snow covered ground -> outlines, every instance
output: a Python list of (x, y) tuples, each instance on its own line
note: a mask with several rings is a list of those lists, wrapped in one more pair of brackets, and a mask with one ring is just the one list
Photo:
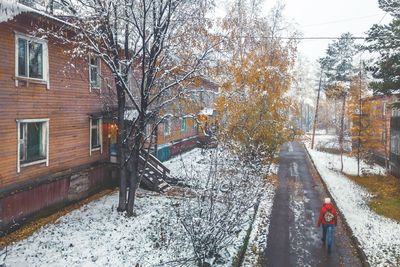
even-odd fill
[[(194, 258), (194, 253), (190, 238), (186, 234), (177, 216), (176, 207), (183, 203), (181, 197), (175, 196), (165, 196), (141, 190), (138, 195), (135, 207), (135, 216), (130, 218), (119, 214), (116, 210), (119, 196), (117, 192), (94, 201), (62, 217), (54, 224), (47, 225), (26, 239), (9, 246), (5, 263), (8, 266), (140, 266), (195, 266), (194, 262), (186, 261)], [(210, 157), (208, 153), (202, 155), (200, 149), (196, 149), (189, 152), (183, 157), (176, 157), (165, 163), (171, 170), (171, 175), (186, 177), (182, 172), (192, 174), (205, 172), (209, 166), (208, 162)], [(231, 266), (233, 258), (237, 255), (249, 225), (245, 223), (242, 230), (238, 231), (229, 244), (221, 253), (222, 257), (215, 266)], [(264, 217), (268, 217), (272, 205), (273, 191), (272, 186), (265, 191), (262, 204)], [(191, 183), (203, 188), (209, 180), (206, 175), (203, 180)], [(252, 217), (251, 211), (245, 216)]]
[(245, 255), (243, 266), (246, 267), (258, 266), (257, 263), (259, 255), (261, 255), (267, 247), (267, 240), (269, 229), (271, 210), (272, 212), (273, 201), (275, 193), (275, 188), (271, 185), (266, 185), (266, 191), (263, 197), (261, 198), (258, 210), (253, 224), (253, 228), (250, 236), (247, 249)]
[[(392, 220), (377, 214), (368, 207), (368, 203), (372, 196), (367, 190), (352, 181), (338, 171), (340, 165), (339, 156), (313, 150), (308, 147), (308, 150), (322, 178), (327, 185), (330, 192), (353, 232), (359, 241), (363, 250), (364, 251), (371, 266), (400, 266), (400, 224)], [(344, 161), (344, 172), (350, 174), (357, 174), (357, 169), (356, 160), (353, 158), (346, 157)], [(374, 166), (368, 171), (381, 174), (385, 172), (380, 166)], [(364, 165), (365, 169), (370, 166)]]
[[(317, 153), (320, 161), (325, 162), (328, 167), (335, 170), (340, 170), (340, 155), (336, 154), (332, 154), (318, 151), (316, 151), (322, 148), (336, 148), (337, 144), (337, 136), (331, 135), (321, 135), (323, 134), (315, 136), (315, 153)], [(343, 172), (350, 175), (357, 175), (357, 159), (353, 157), (343, 156), (344, 160), (344, 167)], [(384, 168), (378, 165), (371, 166), (365, 162), (361, 162), (360, 167), (360, 171), (364, 171), (368, 173), (373, 174), (384, 175), (386, 172)], [(310, 138), (309, 135), (305, 143), (308, 148), (310, 148)]]

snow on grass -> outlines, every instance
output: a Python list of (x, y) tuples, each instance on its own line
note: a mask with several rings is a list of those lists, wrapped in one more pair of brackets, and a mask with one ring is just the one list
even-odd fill
[[(264, 193), (260, 201), (257, 213), (253, 224), (253, 228), (250, 236), (243, 264), (244, 267), (248, 267), (257, 266), (258, 257), (267, 247), (267, 239), (269, 230), (270, 218), (271, 213), (275, 194), (275, 188), (270, 184), (266, 184)], [(270, 168), (276, 169), (275, 164)]]
[[(372, 196), (367, 190), (350, 180), (344, 175), (337, 171), (339, 162), (338, 156), (325, 153), (307, 148), (310, 154), (320, 175), (327, 185), (329, 191), (332, 195), (350, 227), (360, 243), (363, 250), (364, 251), (371, 266), (400, 266), (400, 224), (392, 220), (377, 214), (368, 207), (368, 203)], [(346, 157), (345, 162), (345, 172), (349, 174), (355, 174), (356, 170), (354, 162), (354, 159)], [(382, 171), (376, 167), (372, 171), (379, 173)]]
[[(118, 213), (114, 207), (118, 201), (118, 193), (114, 193), (82, 207), (60, 218), (56, 224), (49, 224), (25, 240), (19, 242), (8, 248), (8, 255), (6, 259), (6, 266), (134, 266), (138, 263), (142, 266), (156, 266), (164, 261), (190, 255), (190, 250), (189, 246), (183, 246), (177, 251), (175, 240), (185, 241), (178, 230), (180, 226), (173, 218), (169, 217), (172, 200), (161, 196), (146, 196), (137, 199), (137, 204), (135, 208), (136, 217), (129, 218)], [(169, 230), (177, 228), (168, 236), (163, 236)]]
[[(183, 154), (177, 156), (163, 163), (165, 166), (170, 169), (170, 175), (175, 178), (182, 179), (183, 183), (189, 185), (193, 187), (203, 187), (207, 185), (208, 175), (197, 175), (202, 173), (206, 173), (210, 170), (211, 156), (212, 153), (216, 153), (214, 149), (210, 149), (202, 151), (199, 147), (192, 150)], [(196, 179), (192, 178), (196, 177)]]
[[(332, 154), (318, 151), (317, 150), (321, 148), (330, 148), (335, 141), (337, 137), (329, 135), (316, 135), (315, 138), (316, 147), (315, 145), (316, 150), (312, 150), (318, 154), (319, 160), (325, 163), (330, 169), (339, 170), (341, 164), (340, 159), (340, 155), (336, 154)], [(357, 159), (354, 157), (345, 156), (344, 154), (343, 158), (344, 166), (343, 172), (349, 175), (357, 175)], [(360, 170), (370, 174), (385, 175), (386, 172), (384, 168), (376, 164), (372, 165), (366, 163), (361, 160), (360, 166)], [(306, 142), (306, 145), (310, 151), (311, 151), (309, 142)]]
[[(179, 197), (169, 197), (140, 190), (135, 205), (135, 217), (127, 217), (117, 212), (118, 194), (117, 192), (94, 201), (62, 217), (54, 224), (48, 224), (26, 239), (9, 246), (5, 262), (7, 266), (137, 266), (176, 266), (178, 262), (184, 266), (195, 266), (194, 262), (185, 261), (194, 257), (194, 251), (190, 240), (184, 230), (176, 212), (176, 207), (186, 201)], [(181, 172), (205, 173), (209, 167), (209, 150), (202, 156), (200, 148), (189, 152), (181, 158), (177, 157), (165, 163), (171, 170), (173, 176), (184, 176)], [(212, 266), (231, 266), (233, 260), (243, 243), (248, 226), (248, 222), (232, 239), (230, 243), (221, 253), (222, 259)], [(265, 213), (269, 214), (272, 198), (264, 200)], [(243, 220), (248, 221), (253, 214), (250, 210)], [(203, 186), (207, 179), (192, 183)], [(271, 196), (272, 188), (267, 196)], [(182, 161), (186, 163), (183, 168)]]

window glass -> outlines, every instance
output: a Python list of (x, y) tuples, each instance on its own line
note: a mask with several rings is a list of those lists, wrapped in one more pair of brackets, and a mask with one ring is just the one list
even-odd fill
[(43, 79), (43, 45), (40, 43), (33, 42), (29, 42), (29, 77), (34, 78)]
[(181, 121), (181, 130), (182, 132), (186, 132), (187, 127), (186, 122), (186, 118), (182, 118)]
[(41, 158), (44, 157), (42, 139), (43, 139), (42, 132), (43, 123), (29, 123), (27, 127), (28, 134), (27, 135), (27, 159), (30, 160), (36, 160)]
[(27, 52), (27, 41), (23, 39), (18, 39), (18, 75), (21, 76), (27, 76), (26, 64)]
[(169, 119), (165, 119), (164, 124), (164, 135), (170, 135), (171, 131), (171, 120), (168, 118)]
[(89, 68), (90, 74), (90, 83), (92, 87), (99, 87), (100, 84), (99, 79), (99, 61), (97, 57), (90, 57), (90, 64)]
[(22, 163), (27, 162), (31, 162), (43, 159), (46, 157), (46, 139), (45, 131), (44, 126), (45, 128), (45, 123), (41, 122), (34, 122), (32, 123), (21, 123), (20, 128), (20, 159)]
[(38, 42), (30, 41), (26, 39), (22, 38), (18, 38), (18, 76), (39, 79), (44, 79), (43, 70), (43, 44)]
[(92, 123), (91, 130), (92, 131), (91, 138), (92, 138), (91, 143), (92, 148), (95, 148), (100, 147), (99, 129), (99, 120), (97, 119), (92, 119)]

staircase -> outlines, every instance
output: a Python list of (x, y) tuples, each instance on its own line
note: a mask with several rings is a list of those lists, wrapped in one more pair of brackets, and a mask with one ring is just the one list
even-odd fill
[(142, 177), (141, 185), (147, 189), (158, 192), (164, 192), (171, 186), (165, 181), (171, 179), (170, 174), (170, 170), (161, 163), (156, 157), (144, 150), (141, 150), (139, 162), (139, 173)]

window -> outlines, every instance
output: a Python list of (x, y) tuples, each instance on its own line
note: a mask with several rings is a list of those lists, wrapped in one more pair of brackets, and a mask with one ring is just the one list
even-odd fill
[(386, 142), (386, 129), (384, 129), (382, 133), (381, 143), (385, 144)]
[(153, 126), (152, 125), (148, 123), (147, 125), (146, 123), (145, 134), (145, 138), (150, 138), (152, 134), (153, 128)]
[(125, 82), (129, 89), (133, 88), (132, 87), (132, 71), (129, 67), (129, 69), (127, 69), (129, 65), (128, 64), (124, 62), (120, 62), (120, 72), (123, 78), (124, 78), (126, 72)]
[(91, 118), (90, 121), (90, 154), (91, 156), (91, 151), (100, 150), (102, 154), (102, 133), (101, 124), (102, 126), (101, 119), (99, 118)]
[(20, 167), (46, 162), (46, 166), (48, 166), (48, 136), (49, 119), (41, 119), (37, 120), (31, 119), (26, 120), (17, 120), (18, 140), (18, 151), (17, 168), (17, 172), (20, 172)]
[(391, 133), (391, 143), (390, 141), (391, 149), (391, 153), (398, 155), (399, 155), (400, 150), (399, 149), (399, 134), (400, 132), (396, 130), (392, 130)]
[(192, 129), (196, 129), (197, 127), (197, 123), (196, 119), (193, 118), (192, 121)]
[(169, 136), (171, 133), (171, 119), (169, 118), (165, 118), (164, 121), (164, 134), (165, 136)]
[(48, 65), (47, 46), (47, 42), (43, 40), (31, 37), (16, 34), (16, 76), (21, 78), (28, 78), (33, 80), (46, 81), (47, 79)]
[(89, 57), (89, 76), (90, 84), (91, 88), (97, 89), (100, 88), (100, 74), (101, 76), (100, 69), (100, 61), (98, 57), (91, 57), (93, 56)]
[(386, 116), (386, 109), (387, 105), (385, 101), (383, 104), (383, 112), (382, 110), (383, 116)]
[(187, 130), (187, 125), (186, 118), (181, 118), (181, 132), (186, 132)]

